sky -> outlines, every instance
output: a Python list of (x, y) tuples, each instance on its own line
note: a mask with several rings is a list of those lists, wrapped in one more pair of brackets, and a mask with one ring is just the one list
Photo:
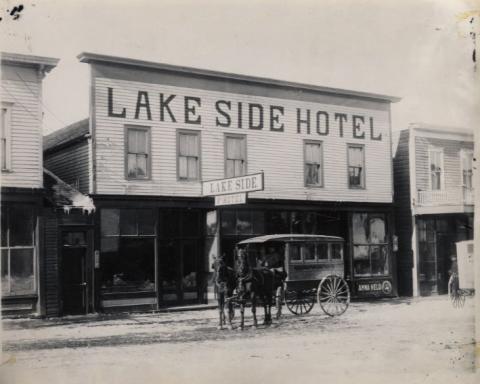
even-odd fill
[[(31, 54), (59, 58), (59, 64), (43, 81), (44, 135), (88, 116), (89, 90), (89, 65), (78, 62), (77, 55), (82, 52), (91, 52), (170, 64), (264, 77), (323, 86), (398, 96), (403, 99), (392, 106), (392, 130), (400, 130), (415, 122), (475, 129), (480, 121), (478, 73), (472, 60), (473, 41), (470, 32), (480, 29), (480, 3), (472, 0), (415, 1), (371, 0), (296, 0), (216, 1), (210, 0), (140, 1), (112, 0), (51, 0), (19, 1), (1, 0), (0, 5), (0, 46), (2, 51)], [(23, 8), (16, 19), (7, 12), (22, 4)]]

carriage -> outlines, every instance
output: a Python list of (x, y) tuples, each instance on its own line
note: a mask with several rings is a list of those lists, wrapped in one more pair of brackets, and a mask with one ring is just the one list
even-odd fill
[(474, 295), (474, 240), (468, 240), (466, 241), (461, 241), (456, 243), (457, 257), (452, 260), (451, 275), (448, 284), (448, 293), (454, 307), (459, 308), (463, 307), (466, 297)]
[(246, 250), (251, 263), (259, 265), (268, 255), (269, 249), (273, 249), (276, 253), (280, 254), (287, 276), (274, 290), (275, 300), (277, 308), (277, 316), (281, 312), (282, 302), (294, 315), (302, 315), (310, 312), (317, 301), (324, 313), (330, 316), (337, 316), (343, 314), (349, 306), (350, 298), (350, 289), (344, 278), (344, 241), (341, 237), (317, 235), (285, 234), (277, 234), (250, 238), (239, 242), (236, 247), (237, 251), (241, 249)]

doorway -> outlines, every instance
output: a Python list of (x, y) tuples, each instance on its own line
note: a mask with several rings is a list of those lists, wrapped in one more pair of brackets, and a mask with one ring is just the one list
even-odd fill
[(76, 315), (88, 313), (90, 307), (92, 303), (89, 297), (91, 290), (91, 280), (89, 271), (91, 268), (90, 264), (91, 258), (91, 242), (92, 234), (90, 229), (64, 229), (61, 233), (61, 287), (62, 289), (61, 302), (62, 315)]

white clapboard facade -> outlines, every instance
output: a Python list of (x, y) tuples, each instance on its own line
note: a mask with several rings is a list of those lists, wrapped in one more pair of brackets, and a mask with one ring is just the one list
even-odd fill
[(56, 66), (58, 59), (5, 52), (1, 54), (1, 84), (0, 95), (2, 114), (0, 127), (1, 197), (1, 280), (2, 314), (39, 312), (42, 293), (40, 289), (41, 250), (40, 243), (42, 236), (40, 221), (40, 212), (43, 204), (42, 105), (42, 82), (45, 75)]
[[(45, 159), (54, 172), (92, 196), (97, 207), (95, 244), (96, 260), (91, 283), (94, 287), (96, 310), (111, 310), (128, 306), (147, 306), (155, 308), (167, 305), (204, 302), (208, 299), (208, 279), (213, 259), (223, 253), (230, 261), (235, 243), (250, 236), (277, 233), (311, 233), (341, 236), (346, 239), (346, 273), (356, 296), (390, 296), (396, 294), (395, 265), (392, 248), (393, 180), (391, 154), (390, 104), (399, 100), (393, 97), (154, 63), (82, 52), (78, 60), (90, 64), (91, 74), (90, 115), (87, 120), (61, 130), (47, 150)], [(213, 196), (202, 195), (202, 182), (259, 173), (263, 173), (264, 185), (262, 190), (251, 192), (243, 204), (215, 206)]]

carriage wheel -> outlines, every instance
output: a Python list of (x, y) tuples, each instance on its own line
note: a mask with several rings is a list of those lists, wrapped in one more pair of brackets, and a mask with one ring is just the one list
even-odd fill
[(348, 307), (350, 300), (350, 293), (348, 285), (344, 279), (338, 276), (330, 275), (331, 276), (324, 277), (320, 283), (318, 288), (317, 295), (318, 302), (325, 314), (332, 316), (337, 316), (343, 314)]
[(287, 288), (285, 291), (285, 302), (287, 307), (293, 314), (298, 315), (303, 315), (309, 313), (312, 309), (315, 303), (315, 298), (310, 290), (290, 291)]
[(462, 308), (465, 302), (465, 297), (464, 293), (459, 287), (459, 281), (457, 273), (453, 273), (450, 278), (448, 284), (448, 293), (451, 300), (454, 308)]

